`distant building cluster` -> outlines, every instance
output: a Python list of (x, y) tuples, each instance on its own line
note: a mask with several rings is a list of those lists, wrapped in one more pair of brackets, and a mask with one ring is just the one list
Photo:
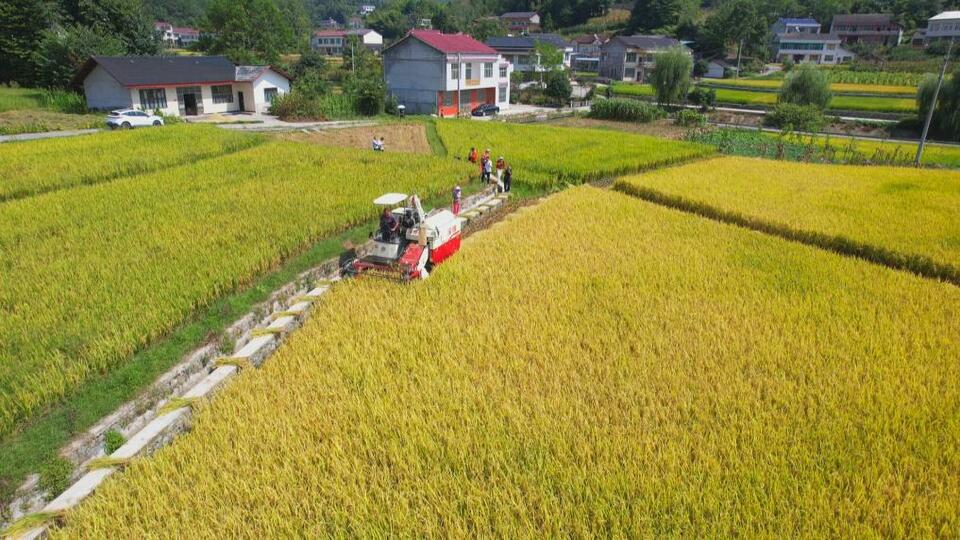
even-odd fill
[(165, 21), (155, 21), (154, 28), (165, 47), (170, 47), (183, 48), (199, 41), (201, 37), (201, 33), (198, 29), (190, 27), (177, 27)]

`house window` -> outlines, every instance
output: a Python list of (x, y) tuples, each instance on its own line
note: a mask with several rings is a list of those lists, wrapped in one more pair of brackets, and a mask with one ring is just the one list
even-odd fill
[(278, 94), (278, 88), (265, 88), (264, 91), (264, 100), (272, 105)]
[(502, 78), (506, 78), (508, 75), (508, 66), (504, 65), (500, 65), (502, 66), (499, 66), (499, 77)]
[(444, 92), (443, 100), (443, 104), (445, 107), (449, 107), (453, 105), (453, 97), (454, 93), (452, 92)]
[(472, 76), (472, 67), (473, 67), (471, 63), (465, 63), (465, 78), (470, 81), (473, 77)]
[(484, 66), (484, 77), (487, 78), (492, 78), (493, 76), (493, 64), (492, 62), (490, 63), (485, 63)]
[(637, 61), (637, 53), (627, 53), (626, 56), (626, 62), (629, 63), (636, 63)]
[(166, 109), (167, 105), (165, 89), (161, 88), (156, 88), (152, 89), (143, 89), (139, 90), (140, 100), (140, 106), (146, 110)]
[(500, 85), (499, 88), (499, 93), (498, 95), (499, 99), (499, 103), (505, 103), (507, 100), (508, 87), (505, 85)]
[(460, 68), (459, 64), (450, 64), (451, 81), (452, 80), (458, 80), (460, 77)]
[(825, 55), (827, 56), (824, 56), (824, 61), (827, 62), (832, 62), (834, 61), (834, 57), (829, 55)]
[(228, 103), (233, 103), (233, 93), (231, 85), (216, 85), (211, 87), (213, 103), (217, 104)]
[(635, 78), (636, 74), (636, 70), (633, 68), (626, 68), (624, 71), (624, 79), (628, 79), (632, 80)]

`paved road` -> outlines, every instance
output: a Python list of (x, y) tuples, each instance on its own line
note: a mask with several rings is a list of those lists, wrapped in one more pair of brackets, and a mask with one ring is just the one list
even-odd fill
[(52, 138), (66, 137), (91, 134), (103, 131), (100, 129), (84, 129), (82, 130), (70, 130), (47, 132), (21, 134), (0, 136), (0, 143), (8, 142), (25, 141)]

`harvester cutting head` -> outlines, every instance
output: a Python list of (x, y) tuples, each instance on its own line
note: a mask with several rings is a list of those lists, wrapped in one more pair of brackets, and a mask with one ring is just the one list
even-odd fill
[(379, 229), (373, 233), (371, 242), (362, 249), (362, 255), (349, 263), (345, 269), (346, 274), (356, 276), (364, 275), (400, 281), (407, 281), (418, 278), (425, 279), (434, 265), (438, 264), (459, 249), (461, 228), (459, 220), (446, 209), (436, 209), (425, 215), (419, 199), (416, 195), (409, 196), (398, 193), (388, 193), (374, 200), (374, 204), (382, 209)]

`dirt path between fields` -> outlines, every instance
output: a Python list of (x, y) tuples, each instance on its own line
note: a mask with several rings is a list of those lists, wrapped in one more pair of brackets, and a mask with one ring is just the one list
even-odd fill
[(313, 130), (290, 132), (277, 135), (280, 139), (313, 143), (320, 145), (352, 148), (371, 149), (373, 137), (384, 137), (386, 152), (402, 152), (424, 154), (431, 154), (432, 150), (426, 136), (425, 127), (421, 124), (391, 124), (385, 125), (323, 130)]

